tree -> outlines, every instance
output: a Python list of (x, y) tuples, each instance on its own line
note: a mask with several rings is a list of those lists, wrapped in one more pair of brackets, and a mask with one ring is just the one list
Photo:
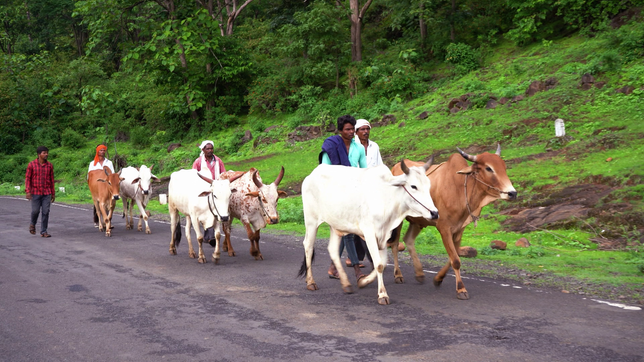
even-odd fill
[[(360, 9), (360, 0), (349, 0), (349, 6), (350, 10), (349, 17), (351, 24), (351, 45), (352, 61), (357, 62), (362, 61), (362, 20), (366, 12), (370, 6), (373, 0), (367, 0), (365, 4)], [(336, 0), (336, 4), (339, 8), (343, 6), (341, 0)]]

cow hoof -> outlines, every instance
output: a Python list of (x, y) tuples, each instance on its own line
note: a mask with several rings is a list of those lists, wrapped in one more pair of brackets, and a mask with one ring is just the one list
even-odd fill
[(442, 284), (442, 280), (439, 280), (433, 279), (433, 283), (436, 288), (439, 288), (441, 285)]
[(424, 284), (425, 280), (425, 276), (424, 275), (420, 275), (415, 277), (418, 283), (423, 284)]
[(126, 230), (130, 230), (134, 228), (133, 227), (129, 225), (126, 225)]
[(193, 258), (197, 258), (197, 256), (195, 252), (193, 251), (194, 252), (189, 252), (189, 257), (195, 259)]
[(137, 229), (140, 233), (142, 231), (142, 227), (138, 227)]
[(378, 300), (378, 304), (383, 305), (389, 305), (390, 303), (388, 295), (387, 297), (379, 297)]
[(263, 260), (263, 256), (260, 254), (256, 256), (255, 255), (255, 260)]
[(236, 253), (234, 251), (230, 252), (229, 250), (228, 255), (230, 257), (236, 257)]
[(145, 231), (146, 234), (151, 234), (151, 233), (150, 229), (146, 229), (146, 233)]
[(207, 263), (206, 259), (204, 258), (199, 258), (198, 261), (200, 264), (204, 264)]
[(469, 298), (469, 296), (467, 292), (459, 292), (461, 293), (457, 293), (457, 298), (460, 300), (468, 300)]
[(170, 255), (177, 255), (176, 249), (173, 250), (172, 248), (171, 250), (169, 250)]
[(213, 258), (213, 261), (215, 265), (218, 265), (220, 261), (220, 259), (217, 259)]
[(343, 286), (342, 288), (345, 294), (353, 294), (353, 289), (351, 285), (347, 286)]
[(310, 284), (307, 285), (307, 290), (314, 291), (319, 289), (318, 286), (314, 283)]
[(395, 279), (395, 283), (398, 284), (403, 284), (404, 282), (404, 278), (402, 277), (396, 277)]

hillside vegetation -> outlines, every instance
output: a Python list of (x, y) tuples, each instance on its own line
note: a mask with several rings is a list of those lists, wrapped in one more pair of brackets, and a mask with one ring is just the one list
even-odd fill
[[(197, 146), (203, 139), (212, 139), (227, 168), (236, 170), (259, 169), (264, 180), (272, 182), (283, 165), (287, 171), (280, 187), (293, 196), (279, 201), (280, 224), (269, 229), (303, 233), (300, 184), (315, 167), (322, 140), (332, 134), (335, 118), (346, 113), (372, 121), (371, 139), (379, 143), (385, 163), (390, 167), (401, 159), (445, 161), (458, 147), (471, 154), (494, 151), (500, 143), (510, 178), (519, 194), (517, 202), (497, 202), (485, 208), (478, 227), (467, 226), (462, 244), (477, 248), (478, 258), (464, 260), (462, 271), (513, 278), (529, 285), (556, 285), (568, 291), (644, 303), (644, 191), (642, 157), (644, 150), (644, 24), (636, 1), (613, 8), (598, 1), (586, 11), (565, 12), (549, 1), (542, 14), (526, 2), (492, 2), (484, 9), (463, 1), (455, 11), (446, 3), (423, 1), (409, 4), (431, 6), (437, 17), (375, 2), (365, 15), (362, 62), (351, 61), (346, 10), (318, 0), (307, 6), (273, 1), (273, 11), (254, 3), (256, 14), (236, 22), (234, 35), (221, 36), (211, 18), (185, 4), (181, 29), (151, 5), (131, 8), (127, 16), (156, 14), (158, 21), (141, 20), (141, 40), (118, 31), (119, 22), (96, 10), (99, 2), (83, 1), (72, 6), (90, 38), (82, 46), (84, 56), (75, 55), (70, 44), (32, 49), (26, 39), (17, 37), (13, 53), (4, 51), (0, 73), (0, 193), (20, 195), (14, 186), (23, 184), (26, 164), (35, 157), (35, 145), (46, 144), (56, 171), (57, 186), (67, 189), (56, 197), (60, 202), (90, 202), (84, 176), (97, 144), (107, 143), (110, 157), (125, 165), (154, 165), (154, 174), (165, 178), (178, 169), (188, 168), (199, 153)], [(426, 263), (438, 267), (448, 260), (436, 229), (425, 229), (416, 241)], [(182, 35), (184, 59), (169, 33), (153, 32), (159, 23)], [(430, 34), (420, 42), (412, 19), (424, 18)], [(564, 119), (566, 136), (555, 137), (554, 120)], [(507, 251), (489, 248), (493, 239), (507, 242)], [(155, 215), (168, 212), (155, 199), (150, 207)], [(514, 247), (520, 237), (528, 238), (531, 248)], [(445, 31), (457, 24), (454, 39)], [(529, 28), (524, 21), (542, 19)], [(123, 7), (127, 1), (112, 1)]]

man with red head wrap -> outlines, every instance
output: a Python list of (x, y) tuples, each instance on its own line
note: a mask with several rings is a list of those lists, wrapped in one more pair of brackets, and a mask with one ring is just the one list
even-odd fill
[(89, 165), (88, 172), (95, 170), (102, 170), (106, 165), (114, 174), (114, 168), (112, 162), (108, 159), (105, 156), (107, 150), (107, 146), (101, 144), (96, 147), (96, 153), (93, 161), (91, 161)]

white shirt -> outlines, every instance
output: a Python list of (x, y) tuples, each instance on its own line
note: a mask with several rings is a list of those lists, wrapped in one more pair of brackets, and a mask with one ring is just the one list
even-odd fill
[(100, 162), (96, 163), (96, 165), (94, 165), (94, 160), (91, 161), (89, 165), (88, 172), (95, 170), (102, 170), (106, 165), (114, 174), (114, 168), (112, 162), (106, 158), (105, 157), (102, 166)]
[[(371, 167), (378, 166), (383, 164), (378, 144), (368, 139), (368, 145), (366, 151), (367, 167)], [(360, 146), (364, 147), (360, 142), (359, 138), (355, 135), (355, 140)]]

